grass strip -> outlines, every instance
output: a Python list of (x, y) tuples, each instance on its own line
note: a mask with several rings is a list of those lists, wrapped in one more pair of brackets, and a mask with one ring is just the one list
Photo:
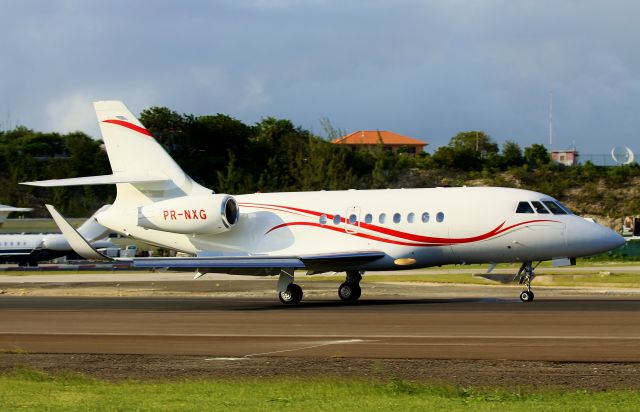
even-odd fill
[(640, 391), (611, 391), (605, 392), (475, 388), (467, 388), (438, 384), (420, 384), (397, 379), (381, 382), (359, 379), (243, 379), (160, 381), (134, 381), (104, 382), (73, 373), (52, 375), (30, 368), (18, 368), (0, 376), (0, 403), (3, 411), (24, 410), (66, 411), (73, 410), (112, 411), (118, 410), (159, 411), (245, 410), (278, 411), (284, 410), (335, 411), (442, 410), (452, 411), (465, 410), (491, 411), (495, 410), (524, 411), (547, 411), (551, 410), (574, 411), (637, 411), (640, 407)]

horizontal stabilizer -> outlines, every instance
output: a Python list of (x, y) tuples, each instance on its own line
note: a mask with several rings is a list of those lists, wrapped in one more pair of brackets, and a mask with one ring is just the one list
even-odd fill
[(12, 207), (13, 206), (0, 205), (0, 212), (8, 212), (6, 213), (15, 212), (28, 212), (33, 210), (32, 208)]
[(97, 251), (81, 236), (79, 232), (70, 225), (64, 218), (52, 205), (46, 204), (46, 207), (57, 225), (73, 250), (79, 255), (84, 258), (89, 260), (108, 261), (113, 260)]
[(93, 176), (62, 179), (56, 179), (40, 181), (26, 182), (20, 183), (24, 185), (44, 187), (74, 186), (83, 185), (99, 185), (106, 184), (129, 183), (154, 183), (171, 181), (166, 176), (143, 174), (133, 175), (135, 174), (112, 174), (110, 175)]

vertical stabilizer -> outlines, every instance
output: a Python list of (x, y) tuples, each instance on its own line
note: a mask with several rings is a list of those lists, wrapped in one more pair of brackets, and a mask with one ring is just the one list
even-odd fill
[(157, 184), (147, 183), (132, 183), (139, 190), (168, 190), (176, 189), (183, 194), (190, 194), (194, 190), (204, 189), (191, 180), (150, 133), (129, 110), (121, 101), (100, 101), (94, 103), (95, 110), (111, 166), (114, 175), (127, 176), (139, 176), (143, 175), (156, 176), (164, 176), (171, 182), (173, 187), (167, 187), (159, 188)]

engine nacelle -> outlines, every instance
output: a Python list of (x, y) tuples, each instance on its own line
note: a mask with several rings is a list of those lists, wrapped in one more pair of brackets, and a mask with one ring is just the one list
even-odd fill
[(239, 208), (236, 201), (232, 196), (224, 194), (214, 194), (205, 196), (186, 196), (162, 201), (138, 208), (138, 225), (145, 228), (177, 233), (190, 234), (214, 234), (226, 232), (236, 225), (239, 219)]

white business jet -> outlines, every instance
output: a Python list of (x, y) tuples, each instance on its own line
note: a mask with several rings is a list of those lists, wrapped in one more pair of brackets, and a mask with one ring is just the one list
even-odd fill
[[(136, 267), (196, 270), (196, 278), (207, 272), (252, 275), (280, 275), (276, 288), (283, 303), (299, 303), (303, 296), (302, 290), (294, 281), (294, 270), (306, 270), (307, 275), (325, 272), (346, 272), (346, 280), (338, 287), (338, 296), (345, 301), (357, 301), (361, 293), (359, 283), (364, 272), (410, 269), (449, 264), (518, 262), (522, 264), (517, 275), (526, 288), (520, 295), (521, 301), (533, 301), (531, 286), (536, 262), (551, 260), (558, 265), (575, 265), (575, 258), (607, 251), (623, 244), (623, 238), (609, 229), (573, 214), (558, 201), (547, 195), (520, 189), (485, 187), (327, 191), (287, 193), (260, 193), (241, 195), (217, 194), (193, 181), (174, 161), (121, 101), (101, 101), (94, 104), (113, 173), (108, 175), (24, 183), (48, 187), (70, 185), (117, 184), (117, 197), (111, 208), (95, 216), (99, 223), (121, 234), (193, 255), (185, 258), (136, 258), (131, 263)], [(75, 250), (85, 258), (106, 259), (73, 230), (53, 207), (48, 205), (49, 210)]]
[[(37, 266), (38, 262), (51, 260), (63, 256), (75, 256), (76, 254), (63, 234), (57, 233), (12, 233), (10, 234), (0, 234), (0, 263), (17, 263), (23, 266)], [(99, 225), (93, 215), (78, 228), (78, 232), (96, 249), (116, 246), (105, 238), (109, 231), (105, 226)], [(111, 205), (105, 205), (95, 213), (100, 213), (108, 209)], [(26, 208), (13, 208), (19, 211), (28, 211), (33, 210)]]

